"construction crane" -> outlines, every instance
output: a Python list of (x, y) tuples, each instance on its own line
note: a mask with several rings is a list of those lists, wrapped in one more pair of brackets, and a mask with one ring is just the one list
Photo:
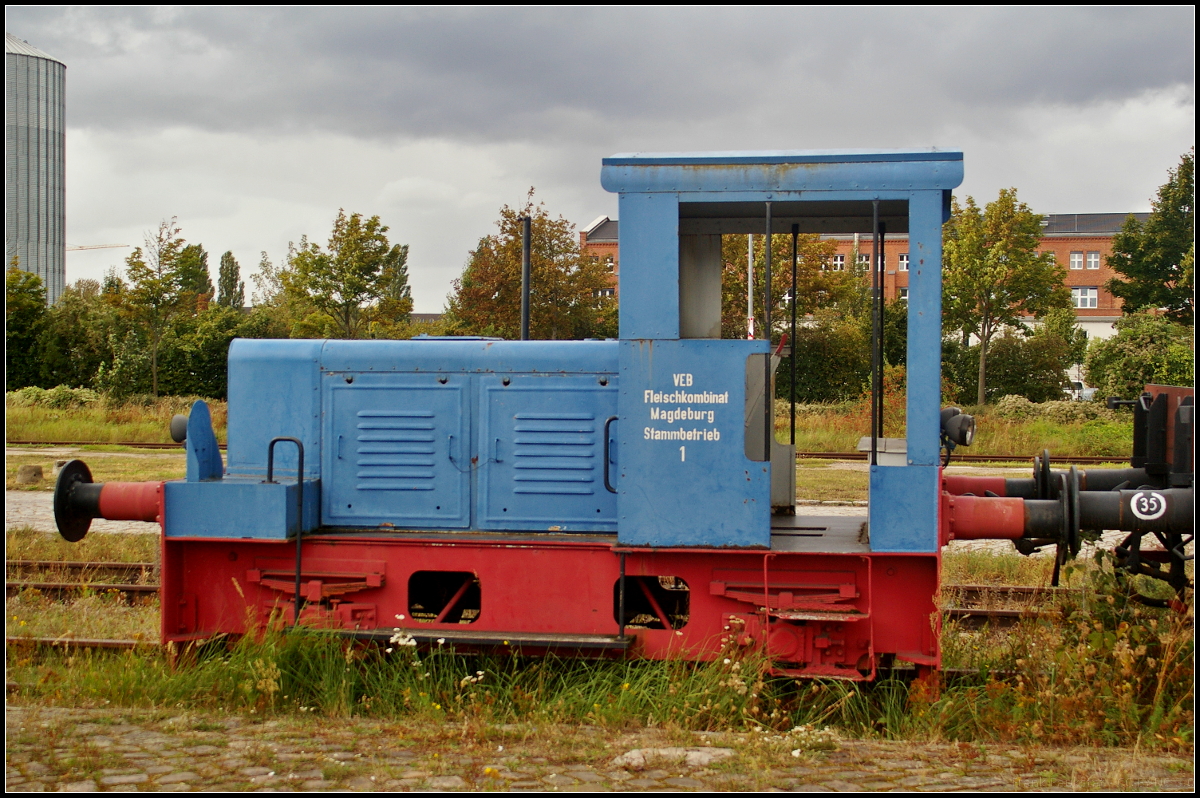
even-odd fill
[(90, 250), (112, 248), (126, 248), (131, 245), (126, 244), (108, 244), (104, 245), (92, 245), (70, 246), (66, 246), (66, 251)]

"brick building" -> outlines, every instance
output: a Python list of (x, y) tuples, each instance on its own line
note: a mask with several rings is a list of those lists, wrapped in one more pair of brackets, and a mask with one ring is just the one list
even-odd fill
[(618, 222), (606, 216), (600, 216), (579, 233), (581, 251), (591, 254), (594, 259), (603, 261), (611, 275), (611, 288), (605, 290), (607, 295), (616, 297), (618, 290), (619, 264), (618, 233)]
[[(1121, 302), (1104, 289), (1104, 284), (1116, 275), (1107, 265), (1107, 256), (1111, 254), (1113, 236), (1120, 230), (1129, 214), (1105, 213), (1101, 214), (1047, 214), (1043, 222), (1044, 231), (1039, 251), (1053, 253), (1058, 263), (1067, 269), (1066, 285), (1071, 288), (1078, 325), (1092, 338), (1107, 338), (1115, 333), (1113, 325), (1121, 313)], [(618, 221), (603, 215), (579, 233), (581, 249), (610, 264), (615, 294), (619, 275)], [(907, 298), (909, 258), (906, 235), (889, 235), (885, 240), (883, 269), (885, 297), (889, 300)], [(857, 258), (863, 264), (870, 262), (871, 236), (834, 235), (829, 237), (839, 242), (831, 268), (844, 269)], [(1143, 222), (1150, 216), (1147, 212), (1133, 215)]]

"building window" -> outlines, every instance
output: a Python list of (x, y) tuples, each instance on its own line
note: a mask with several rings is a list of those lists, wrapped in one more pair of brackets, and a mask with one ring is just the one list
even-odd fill
[(593, 294), (597, 297), (611, 297), (615, 295), (615, 289), (610, 288), (606, 289), (600, 289)]
[(1098, 308), (1098, 289), (1095, 287), (1072, 287), (1072, 296), (1074, 307), (1079, 309), (1094, 308)]
[(870, 259), (868, 254), (864, 253), (859, 253), (857, 256), (856, 263), (861, 266), (869, 265)]
[(901, 253), (899, 256), (899, 271), (905, 272), (909, 270), (909, 253)]
[(1069, 257), (1070, 257), (1069, 263), (1072, 270), (1083, 270), (1083, 264), (1084, 252), (1071, 252)]
[(906, 302), (908, 301), (909, 289), (902, 287), (898, 289), (897, 300)]
[(1087, 269), (1099, 270), (1100, 266), (1100, 252), (1088, 252), (1086, 260), (1087, 265)]
[(833, 256), (832, 265), (833, 270), (837, 271), (841, 271), (845, 269), (845, 255), (839, 254)]

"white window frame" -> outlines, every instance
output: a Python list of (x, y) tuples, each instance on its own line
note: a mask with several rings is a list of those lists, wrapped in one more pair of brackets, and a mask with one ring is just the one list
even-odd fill
[(899, 271), (905, 272), (909, 271), (909, 253), (901, 253), (899, 256)]
[(858, 253), (856, 260), (856, 264), (864, 266), (870, 264), (870, 258), (869, 254), (865, 253)]
[(1086, 268), (1090, 270), (1098, 270), (1100, 267), (1100, 253), (1097, 251), (1090, 251), (1086, 253)]
[(833, 255), (831, 267), (833, 271), (841, 271), (845, 269), (845, 255), (841, 254)]
[(1071, 288), (1073, 304), (1076, 309), (1094, 309), (1098, 307), (1098, 287), (1076, 286)]
[(909, 289), (906, 287), (898, 287), (897, 298), (900, 301), (907, 302), (909, 298)]
[(1081, 251), (1072, 251), (1069, 256), (1070, 270), (1082, 270), (1084, 267), (1084, 253)]

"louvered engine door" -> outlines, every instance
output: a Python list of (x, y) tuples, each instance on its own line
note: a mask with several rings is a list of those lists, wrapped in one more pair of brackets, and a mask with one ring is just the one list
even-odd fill
[(324, 475), (322, 503), (323, 524), (338, 526), (394, 526), (398, 528), (461, 529), (469, 526), (471, 455), (467, 408), (469, 382), (465, 376), (418, 374), (326, 374)]
[[(481, 399), (484, 410), (479, 450), (486, 463), (480, 470), (480, 492), (477, 516), (483, 529), (571, 532), (616, 531), (616, 495), (605, 488), (605, 421), (616, 413), (617, 392), (612, 378), (593, 375), (515, 375), (504, 377), (488, 375), (481, 383)], [(615, 461), (610, 466), (611, 480), (616, 483)], [(609, 430), (610, 438), (616, 437), (615, 421)], [(609, 450), (615, 458), (615, 445)]]

